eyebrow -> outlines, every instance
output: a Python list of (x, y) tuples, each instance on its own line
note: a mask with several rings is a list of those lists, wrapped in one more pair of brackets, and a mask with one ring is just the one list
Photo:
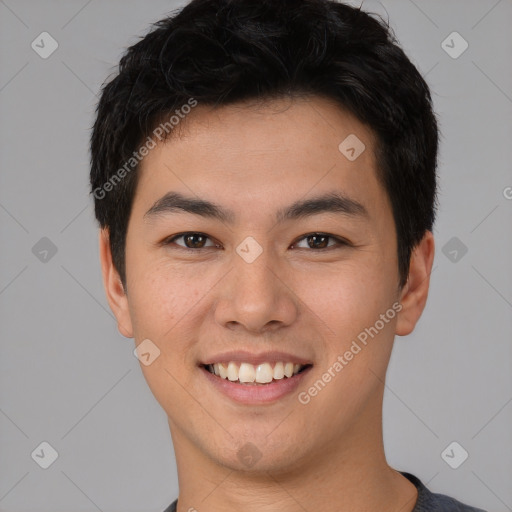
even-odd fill
[[(275, 220), (279, 223), (285, 221), (308, 217), (323, 213), (332, 213), (355, 217), (369, 217), (367, 209), (359, 202), (339, 192), (331, 192), (314, 198), (299, 200), (288, 206), (277, 211)], [(209, 201), (184, 195), (177, 192), (169, 192), (155, 202), (151, 208), (144, 215), (144, 219), (149, 220), (164, 215), (180, 212), (188, 213), (207, 218), (212, 218), (228, 224), (234, 224), (237, 215), (232, 211)]]

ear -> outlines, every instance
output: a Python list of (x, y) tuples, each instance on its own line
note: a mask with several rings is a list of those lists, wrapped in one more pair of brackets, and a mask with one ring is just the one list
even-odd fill
[(426, 231), (425, 235), (419, 243), (414, 249), (411, 255), (410, 266), (407, 283), (404, 286), (400, 293), (400, 302), (402, 305), (402, 309), (398, 314), (395, 333), (401, 336), (409, 335), (412, 332), (424, 309), (427, 299), (430, 282), (430, 276), (434, 257), (435, 249), (434, 237), (431, 231)]
[(128, 302), (119, 274), (113, 263), (112, 258), (109, 239), (109, 234), (108, 229), (104, 228), (99, 230), (99, 249), (103, 280), (104, 287), (109, 305), (117, 320), (119, 333), (128, 338), (133, 338), (133, 330), (131, 320), (129, 313)]

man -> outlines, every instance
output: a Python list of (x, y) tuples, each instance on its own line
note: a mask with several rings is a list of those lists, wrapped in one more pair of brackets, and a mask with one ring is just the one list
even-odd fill
[(91, 185), (100, 232), (100, 256), (107, 298), (123, 335), (134, 338), (148, 385), (167, 414), (178, 467), (179, 497), (166, 511), (402, 511), (478, 511), (447, 496), (433, 494), (412, 474), (394, 470), (386, 463), (382, 435), (382, 405), (385, 377), (395, 335), (405, 336), (413, 330), (426, 304), (434, 252), (433, 223), (435, 218), (438, 129), (428, 86), (383, 23), (356, 8), (330, 1), (195, 0), (170, 17), (159, 21), (150, 33), (127, 51), (121, 60), (119, 74), (103, 88), (91, 141)]

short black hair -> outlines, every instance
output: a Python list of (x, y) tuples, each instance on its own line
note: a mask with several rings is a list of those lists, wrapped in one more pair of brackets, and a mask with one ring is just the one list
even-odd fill
[(137, 182), (139, 154), (138, 149), (161, 121), (192, 101), (215, 107), (251, 100), (261, 100), (310, 95), (328, 98), (353, 115), (376, 135), (377, 176), (389, 197), (397, 233), (397, 252), (400, 289), (407, 282), (411, 253), (427, 230), (432, 230), (437, 208), (437, 183), (436, 174), (439, 133), (429, 88), (422, 76), (400, 47), (389, 23), (356, 7), (330, 0), (194, 0), (155, 23), (144, 37), (126, 50), (119, 63), (119, 70), (115, 77), (103, 85), (91, 137), (91, 191), (95, 199), (95, 215), (101, 227), (108, 229), (113, 262), (126, 289), (125, 249), (127, 229)]

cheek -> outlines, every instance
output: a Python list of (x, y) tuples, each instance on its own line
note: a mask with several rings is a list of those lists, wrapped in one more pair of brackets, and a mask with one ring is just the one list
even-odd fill
[(178, 293), (174, 292), (169, 292), (164, 282), (146, 279), (139, 283), (133, 294), (131, 303), (132, 321), (134, 328), (134, 335), (137, 340), (142, 339), (147, 337), (155, 341), (159, 346), (164, 343), (168, 332), (179, 320), (181, 312), (180, 307), (181, 300)]
[(318, 273), (310, 272), (305, 276), (295, 279), (293, 288), (306, 305), (338, 335), (345, 338), (359, 328), (366, 326), (369, 322), (373, 323), (379, 318), (379, 314), (385, 312), (391, 304), (390, 286), (385, 274), (390, 272), (384, 269), (381, 265), (356, 262), (346, 262), (330, 272), (320, 269)]
[(161, 350), (158, 356), (148, 367), (141, 363), (141, 369), (148, 385), (156, 399), (165, 410), (170, 410), (170, 404), (185, 403), (187, 398), (182, 386), (187, 387), (190, 376), (189, 360), (194, 338), (192, 332), (188, 333), (200, 295), (195, 281), (191, 282), (175, 271), (162, 269), (161, 265), (146, 263), (139, 274), (133, 273), (133, 280), (128, 285), (131, 292), (129, 303), (135, 339), (139, 343), (148, 338)]
[(213, 287), (218, 276), (213, 275), (208, 279), (193, 271), (191, 265), (185, 269), (161, 261), (152, 263), (147, 261), (138, 273), (133, 272), (131, 295), (129, 302), (130, 312), (135, 338), (138, 343), (147, 338), (153, 341), (160, 350), (160, 355), (151, 366), (142, 368), (154, 393), (163, 380), (169, 386), (166, 369), (182, 382), (188, 380), (191, 369), (196, 363), (195, 357), (199, 326), (209, 321), (208, 316), (210, 312), (208, 291)]
[[(368, 252), (365, 264), (360, 262), (340, 266), (334, 273), (312, 275), (300, 282), (299, 296), (311, 311), (326, 346), (325, 356), (321, 361), (322, 370), (326, 370), (334, 364), (340, 355), (346, 360), (333, 387), (340, 391), (348, 389), (360, 389), (362, 393), (369, 393), (378, 382), (376, 375), (383, 377), (393, 344), (396, 318), (396, 312), (391, 308), (395, 301), (389, 276), (390, 272), (376, 251), (371, 256)], [(357, 401), (357, 395), (351, 397)], [(381, 315), (385, 316), (383, 321)]]
[[(396, 313), (392, 306), (394, 301), (387, 281), (378, 265), (365, 267), (354, 264), (343, 268), (328, 278), (313, 280), (319, 285), (314, 288), (303, 283), (300, 292), (305, 304), (315, 313), (312, 317), (321, 331), (326, 348), (318, 369), (318, 380), (326, 384), (313, 384), (314, 389), (302, 389), (311, 397), (311, 410), (316, 412), (312, 415), (321, 419), (322, 411), (329, 411), (330, 421), (336, 425), (344, 425), (349, 419), (357, 417), (371, 396), (377, 397), (383, 382), (393, 343)], [(317, 419), (319, 425), (325, 420)], [(381, 320), (381, 315), (385, 315), (385, 321)]]
[(179, 274), (173, 270), (164, 271), (161, 265), (146, 260), (142, 265), (132, 267), (132, 271), (128, 281), (129, 301), (130, 313), (134, 330), (134, 335), (136, 339), (148, 338), (163, 341), (168, 333), (180, 320), (190, 308), (196, 295), (190, 287), (184, 286)]

